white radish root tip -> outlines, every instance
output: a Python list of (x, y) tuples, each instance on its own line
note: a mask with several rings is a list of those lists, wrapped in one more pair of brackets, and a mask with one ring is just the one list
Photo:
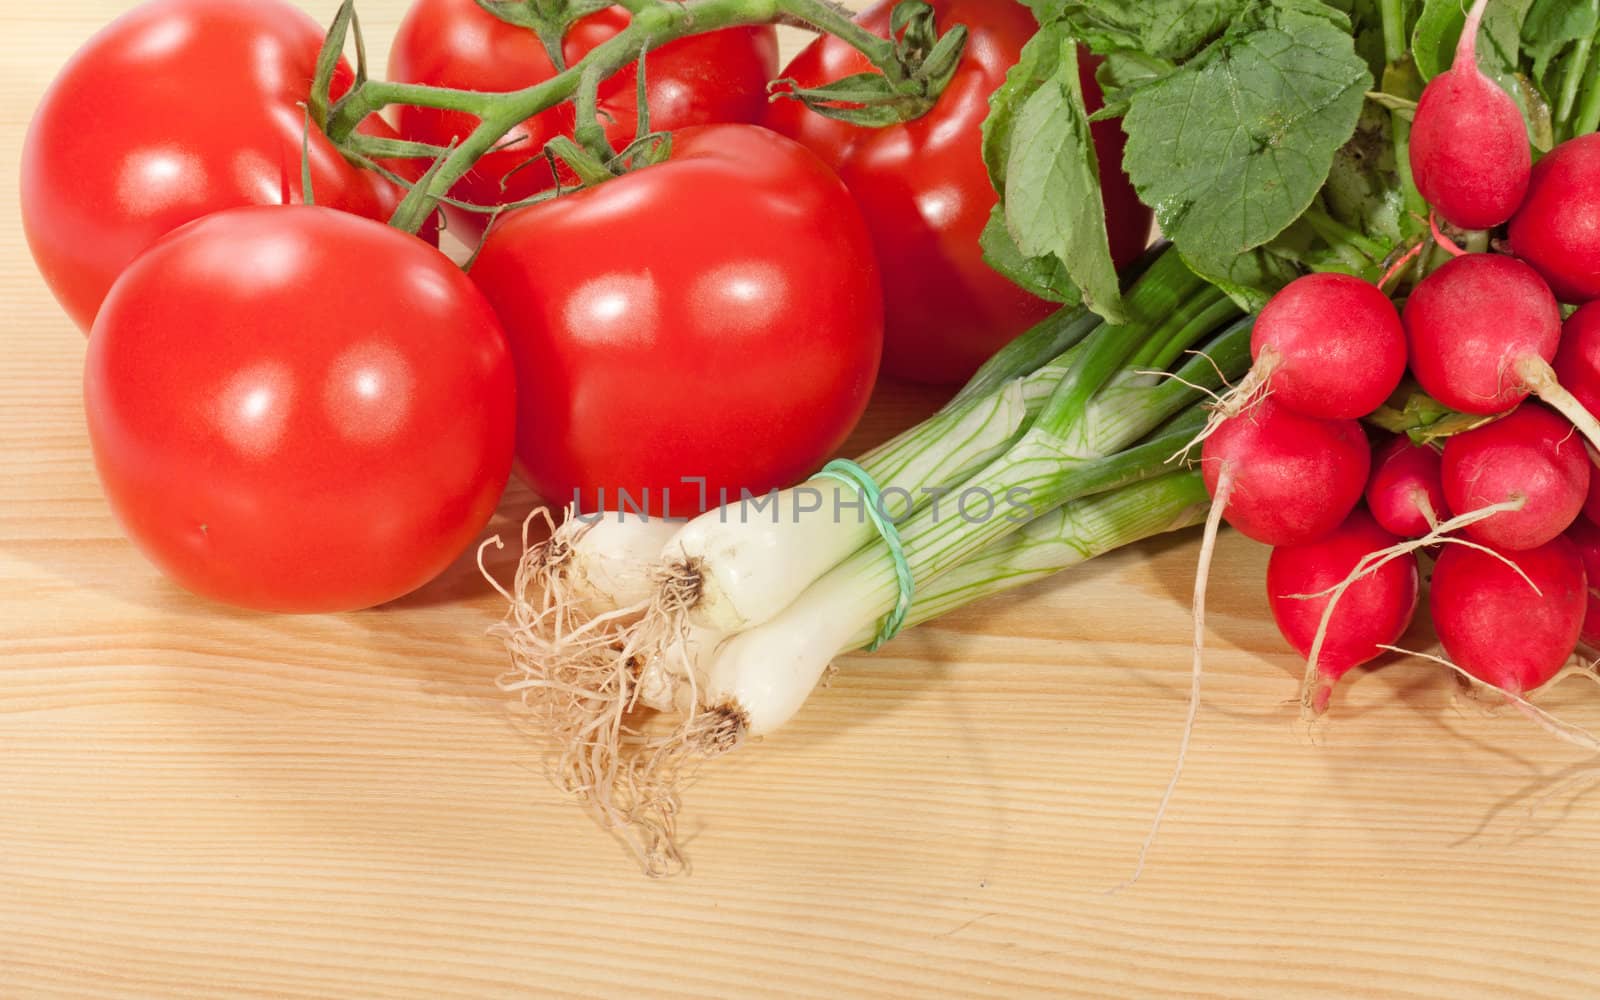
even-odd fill
[(1195, 577), (1192, 608), (1194, 625), (1191, 679), (1185, 725), (1173, 770), (1159, 802), (1149, 830), (1140, 848), (1134, 870), (1118, 889), (1133, 885), (1142, 875), (1148, 854), (1154, 844), (1162, 822), (1178, 787), (1197, 720), (1200, 701), (1205, 631), (1205, 601), (1210, 569), (1216, 541), (1233, 483), (1231, 474), (1225, 470), (1220, 476), (1207, 518)]

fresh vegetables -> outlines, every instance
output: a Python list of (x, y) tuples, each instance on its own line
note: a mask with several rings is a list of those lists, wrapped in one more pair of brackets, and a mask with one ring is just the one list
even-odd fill
[(1551, 367), (1556, 379), (1569, 390), (1577, 403), (1588, 413), (1600, 413), (1600, 307), (1592, 304), (1577, 308), (1563, 323), (1560, 343)]
[(1479, 69), (1476, 53), (1478, 34), (1489, 0), (1476, 0), (1466, 19), (1451, 68), (1430, 80), (1422, 93), (1411, 130), (1409, 152), (1412, 175), (1420, 194), (1447, 222), (1466, 230), (1488, 229), (1506, 222), (1516, 210), (1528, 188), (1532, 159), (1526, 125), (1514, 100)]
[(1510, 409), (1548, 376), (1561, 332), (1561, 312), (1552, 294), (1534, 270), (1515, 258), (1486, 253), (1466, 254), (1449, 261), (1418, 284), (1407, 300), (1403, 316), (1408, 339), (1411, 369), (1424, 390), (1440, 402), (1463, 412), (1492, 415)]
[[(320, 204), (382, 221), (393, 211), (402, 193), (379, 175), (348, 162), (317, 129), (307, 129), (304, 105), (310, 98), (324, 33), (308, 16), (280, 0), (147, 0), (101, 30), (64, 67), (34, 115), (23, 149), (21, 199), (24, 228), (38, 268), (67, 313), (87, 332), (109, 287), (129, 262), (163, 235), (188, 222), (233, 206), (302, 202), (302, 142), (306, 142), (305, 170)], [(328, 66), (333, 95), (350, 87), (353, 72), (343, 61)], [(383, 120), (372, 118), (361, 129), (375, 138), (394, 136)]]
[[(968, 32), (965, 53), (932, 109), (910, 120), (886, 125), (867, 109), (856, 109), (824, 86), (873, 69), (858, 50), (836, 36), (822, 36), (785, 66), (765, 124), (809, 146), (836, 170), (862, 206), (883, 276), (886, 310), (884, 370), (890, 375), (933, 383), (959, 384), (1006, 342), (1053, 311), (1055, 306), (1011, 283), (984, 262), (980, 239), (998, 200), (986, 170), (981, 131), (991, 100), (1038, 26), (1028, 8), (1008, 0), (938, 0), (932, 5), (940, 31), (964, 24)], [(1148, 242), (1151, 212), (1140, 204), (1121, 168), (1122, 132), (1116, 121), (1093, 124), (1094, 166), (1101, 180), (1104, 222), (1099, 224), (1118, 268), (1133, 262)], [(896, 0), (881, 0), (855, 19), (866, 30), (887, 37)], [(1067, 85), (1080, 90), (1088, 111), (1099, 108), (1099, 92), (1093, 78), (1095, 60), (1085, 59)], [(1044, 187), (1045, 178), (1028, 178), (1029, 186)], [(1065, 107), (1042, 114), (1067, 114)]]
[(1337, 273), (1317, 273), (1294, 280), (1274, 297), (1259, 314), (1252, 337), (1252, 380), (1271, 393), (1278, 403), (1302, 415), (1330, 419), (1356, 419), (1370, 414), (1397, 389), (1406, 367), (1405, 333), (1394, 305), (1377, 287), (1356, 277)]
[[(521, 698), (554, 752), (552, 773), (657, 874), (678, 865), (679, 790), (694, 767), (788, 723), (839, 653), (880, 647), (906, 625), (1141, 537), (1202, 521), (1187, 753), (1202, 673), (1208, 564), (1222, 522), (1275, 547), (1265, 580), (1275, 622), (1306, 665), (1300, 703), (1319, 715), (1350, 668), (1399, 648), (1435, 554), (1430, 603), (1445, 657), (1555, 733), (1596, 749), (1524, 699), (1568, 668), (1593, 598), (1594, 545), (1600, 393), (1589, 167), (1600, 110), (1599, 19), (1546, 2), (1255, 0), (883, 5), (855, 20), (825, 0), (643, 0), (607, 6), (418, 0), (396, 47), (394, 82), (370, 77), (353, 2), (344, 0), (321, 46), (279, 8), (221, 0), (152, 0), (89, 46), (48, 99), (24, 163), (29, 234), (48, 279), (81, 322), (97, 311), (85, 380), (91, 437), (110, 503), (151, 558), (194, 591), (248, 607), (307, 611), (361, 608), (421, 586), (483, 529), (512, 463), (568, 517), (529, 517), (500, 635), (513, 662), (501, 685)], [(930, 381), (969, 380), (933, 417), (853, 461), (829, 460), (864, 408), (888, 326), (887, 370)], [(419, 239), (440, 210), (492, 224), (464, 274)], [(794, 62), (761, 109), (774, 21), (808, 25), (826, 35)], [(1149, 226), (1128, 179), (1172, 241), (1131, 266)], [(191, 493), (162, 489), (181, 469), (205, 472)], [(126, 110), (161, 119), (147, 134), (112, 118)], [(239, 39), (190, 52), (222, 24)], [(406, 127), (399, 138), (377, 116), (390, 108)], [(758, 115), (800, 142), (746, 123)]]
[(1448, 438), (1443, 449), (1441, 476), (1447, 502), (1451, 510), (1472, 511), (1498, 504), (1518, 503), (1518, 509), (1501, 511), (1462, 529), (1468, 537), (1503, 550), (1525, 550), (1542, 546), (1566, 531), (1580, 512), (1589, 489), (1591, 464), (1571, 425), (1555, 413), (1535, 403), (1524, 403), (1510, 414), (1483, 426)]
[(1480, 550), (1457, 546), (1447, 547), (1435, 564), (1430, 590), (1430, 611), (1446, 656), (1475, 678), (1512, 695), (1526, 695), (1554, 677), (1574, 650), (1585, 618), (1588, 596), (1584, 566), (1577, 547), (1567, 538), (1557, 538), (1538, 547), (1514, 552)]
[(1324, 420), (1302, 416), (1269, 396), (1245, 412), (1224, 421), (1203, 443), (1201, 466), (1209, 492), (1224, 506), (1223, 516), (1230, 525), (1255, 540), (1274, 545), (1302, 544), (1323, 536), (1345, 520), (1364, 493), (1371, 452), (1359, 423), (1352, 420)]
[[(1586, 216), (1579, 185), (1550, 186), (1549, 176), (1572, 177), (1561, 164), (1581, 164), (1584, 136), (1555, 147), (1530, 179), (1529, 166), (1546, 123), (1524, 89), (1493, 78), (1496, 59), (1516, 58), (1516, 24), (1548, 20), (1551, 12), (1476, 2), (1447, 42), (1448, 5), (1422, 5), (1406, 52), (1407, 4), (1383, 4), (1377, 27), (1385, 58), (1381, 104), (1391, 115), (1372, 124), (1393, 138), (1402, 217), (1381, 270), (1345, 255), (1365, 279), (1342, 279), (1371, 301), (1383, 300), (1379, 287), (1394, 280), (1403, 296), (1404, 343), (1350, 354), (1385, 362), (1384, 380), (1343, 411), (1341, 377), (1366, 374), (1348, 362), (1307, 363), (1314, 391), (1284, 376), (1277, 353), (1259, 357), (1250, 379), (1221, 402), (1221, 419), (1203, 435), (1207, 486), (1225, 518), (1250, 536), (1277, 544), (1267, 579), (1275, 619), (1290, 644), (1308, 660), (1301, 702), (1311, 714), (1326, 710), (1330, 686), (1351, 666), (1394, 648), (1415, 603), (1416, 553), (1440, 546), (1430, 597), (1438, 637), (1459, 670), (1500, 691), (1554, 733), (1572, 734), (1526, 707), (1523, 695), (1556, 676), (1576, 648), (1588, 585), (1571, 534), (1591, 492), (1594, 466), (1582, 438), (1600, 445), (1600, 427), (1589, 407), (1600, 398), (1589, 359), (1592, 319), (1585, 306), (1566, 323), (1547, 277), (1568, 300), (1585, 294), (1567, 275), (1585, 224), (1561, 227)], [(1321, 306), (1312, 275), (1288, 282), (1268, 300), (1256, 324), (1257, 339), (1269, 339), (1281, 325), (1326, 354), (1372, 337), (1368, 311)], [(1364, 419), (1405, 435), (1380, 443), (1362, 508), (1335, 530), (1332, 515), (1353, 507), (1345, 473), (1365, 460), (1332, 460), (1327, 425), (1305, 419), (1335, 415)], [(1352, 190), (1335, 167), (1326, 180), (1326, 215), (1313, 206), (1300, 219), (1320, 236), (1360, 246), (1349, 210)], [(1523, 35), (1538, 62), (1524, 78), (1538, 80), (1565, 44)], [(1413, 108), (1405, 98), (1408, 63), (1429, 81)], [(1587, 42), (1570, 53), (1568, 81), (1586, 74)], [(1513, 257), (1485, 231), (1509, 221)], [(1555, 108), (1556, 123), (1572, 122), (1569, 99)], [(1481, 58), (1480, 34), (1494, 40), (1494, 58)], [(1293, 360), (1300, 341), (1291, 337), (1279, 350)], [(1521, 616), (1528, 615), (1528, 641), (1519, 647)], [(1536, 610), (1546, 585), (1553, 591), (1547, 608)], [(1416, 380), (1396, 390), (1402, 367)], [(1448, 69), (1438, 56), (1449, 47), (1455, 54)], [(1253, 269), (1253, 288), (1270, 272)]]
[(1579, 304), (1600, 296), (1600, 235), (1591, 221), (1600, 207), (1600, 136), (1591, 132), (1568, 140), (1546, 154), (1533, 169), (1526, 198), (1509, 223), (1509, 240), (1514, 253), (1534, 267), (1562, 301)]
[(1406, 538), (1416, 538), (1426, 535), (1441, 522), (1451, 519), (1451, 509), (1446, 501), (1442, 472), (1442, 456), (1435, 447), (1413, 443), (1407, 435), (1397, 435), (1375, 451), (1372, 460), (1372, 471), (1365, 494), (1366, 505), (1376, 522), (1390, 533)]
[[(746, 489), (758, 495), (804, 478), (840, 446), (866, 406), (881, 352), (882, 300), (869, 239), (850, 196), (834, 175), (805, 148), (761, 128), (732, 125), (683, 129), (674, 136), (671, 160), (512, 215), (492, 231), (471, 273), (504, 320), (518, 370), (519, 461), (524, 475), (543, 497), (587, 511), (636, 507), (656, 515), (690, 516)], [(659, 209), (664, 204), (695, 206), (696, 224)]]
[[(1092, 332), (1114, 365), (1121, 347), (1109, 339), (1116, 335), (1081, 311), (1062, 311), (1014, 341), (988, 362), (938, 416), (860, 459), (873, 479), (908, 496), (903, 511), (898, 504), (892, 511), (901, 522), (928, 506), (937, 491), (950, 489), (1001, 457), (1080, 362), (1074, 352)], [(673, 546), (674, 561), (682, 566), (692, 598), (682, 606), (691, 621), (723, 631), (743, 629), (776, 616), (821, 575), (873, 541), (875, 529), (862, 518), (839, 518), (829, 509), (802, 513), (794, 499), (800, 488), (832, 491), (831, 482), (813, 480), (779, 498), (780, 508), (796, 510), (792, 525), (772, 526), (753, 502), (738, 517), (712, 512), (688, 524)], [(1156, 333), (1189, 343), (1235, 312), (1220, 294), (1208, 289), (1171, 253), (1162, 256), (1129, 293), (1129, 307), (1148, 324), (1161, 324)], [(784, 565), (788, 572), (772, 573), (766, 566)], [(1106, 377), (1096, 368), (1089, 377)], [(992, 496), (1005, 501), (1007, 490)]]
[(1334, 602), (1335, 591), (1365, 560), (1394, 546), (1400, 539), (1380, 526), (1367, 511), (1357, 508), (1340, 526), (1310, 542), (1275, 547), (1268, 564), (1266, 582), (1272, 616), (1282, 634), (1301, 655), (1313, 661), (1327, 684), (1315, 693), (1316, 700), (1325, 706), (1330, 687), (1353, 667), (1371, 661), (1400, 639), (1410, 624), (1418, 602), (1419, 572), (1417, 557), (1410, 552), (1383, 563), (1372, 572), (1361, 575), (1342, 593), (1325, 625), (1324, 614)]
[(1594, 582), (1600, 582), (1600, 527), (1587, 517), (1577, 519), (1565, 535), (1576, 547), (1583, 564), (1587, 586), (1587, 604), (1580, 636), (1581, 642), (1592, 648), (1600, 648), (1600, 594)]
[(249, 608), (296, 612), (352, 610), (395, 599), (432, 579), (472, 542), (496, 506), (510, 471), (514, 391), (511, 362), (499, 321), (473, 284), (431, 246), (379, 223), (322, 207), (241, 208), (213, 214), (160, 241), (131, 265), (115, 283), (91, 332), (84, 392), (95, 462), (109, 502), (130, 538), (168, 575), (197, 594)]
[[(619, 6), (601, 6), (565, 25), (556, 17), (541, 18), (541, 5), (471, 0), (415, 0), (398, 29), (389, 57), (389, 76), (398, 82), (481, 91), (513, 91), (542, 83), (616, 35), (628, 24), (628, 14)], [(766, 106), (766, 86), (777, 68), (776, 31), (766, 24), (690, 36), (649, 50), (645, 78), (650, 129), (668, 132), (692, 125), (758, 121)], [(569, 106), (555, 106), (520, 123), (451, 188), (451, 196), (477, 206), (491, 207), (521, 201), (552, 186), (555, 178), (543, 152), (552, 137), (572, 134), (576, 120)], [(633, 66), (627, 66), (599, 83), (596, 104), (605, 138), (619, 152), (634, 139), (640, 120)], [(477, 122), (469, 111), (402, 104), (397, 108), (397, 129), (406, 139), (440, 147), (468, 136)], [(470, 245), (480, 237), (489, 216), (448, 206), (452, 224)]]

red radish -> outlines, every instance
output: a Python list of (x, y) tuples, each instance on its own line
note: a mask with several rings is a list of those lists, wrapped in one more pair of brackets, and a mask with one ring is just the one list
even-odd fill
[(1600, 297), (1600, 228), (1595, 221), (1600, 215), (1600, 134), (1590, 133), (1563, 142), (1541, 158), (1532, 171), (1527, 195), (1509, 224), (1511, 250), (1532, 265), (1563, 302), (1582, 303)]
[(1600, 527), (1584, 519), (1580, 519), (1566, 532), (1566, 537), (1574, 543), (1582, 560), (1588, 584), (1586, 612), (1580, 636), (1583, 643), (1591, 647), (1600, 648)]
[(1355, 276), (1336, 273), (1317, 273), (1296, 279), (1276, 294), (1261, 311), (1252, 331), (1253, 382), (1265, 384), (1278, 402), (1302, 415), (1330, 419), (1362, 418), (1377, 409), (1397, 387), (1406, 368), (1405, 333), (1393, 303), (1376, 286)]
[(1403, 314), (1413, 374), (1426, 392), (1449, 407), (1472, 414), (1491, 414), (1510, 409), (1530, 392), (1521, 366), (1535, 373), (1555, 356), (1561, 333), (1560, 307), (1534, 269), (1512, 257), (1475, 253), (1452, 258), (1419, 283), (1408, 299)]
[(1546, 683), (1559, 671), (1576, 648), (1588, 604), (1585, 569), (1576, 544), (1562, 536), (1540, 547), (1519, 552), (1495, 553), (1457, 545), (1447, 547), (1436, 562), (1430, 590), (1430, 608), (1436, 632), (1450, 660), (1473, 677), (1518, 697)]
[[(1400, 638), (1410, 624), (1418, 602), (1419, 576), (1417, 556), (1403, 551), (1355, 579), (1341, 592), (1333, 593), (1366, 558), (1400, 544), (1401, 539), (1382, 528), (1365, 509), (1357, 508), (1332, 534), (1306, 544), (1274, 548), (1267, 567), (1267, 590), (1273, 618), (1283, 636), (1303, 657), (1311, 658), (1315, 646), (1316, 667), (1324, 682), (1314, 698), (1317, 711), (1324, 707), (1332, 684), (1353, 667), (1372, 660)], [(1326, 607), (1337, 599), (1325, 630), (1321, 628)], [(1316, 642), (1319, 631), (1325, 631), (1320, 646)]]
[(1270, 545), (1302, 544), (1329, 533), (1343, 521), (1361, 498), (1370, 464), (1370, 450), (1360, 424), (1353, 420), (1324, 420), (1303, 416), (1276, 402), (1276, 396), (1267, 396), (1243, 413), (1222, 420), (1202, 445), (1202, 471), (1208, 492), (1223, 506), (1223, 517), (1242, 534)]
[(1470, 230), (1490, 229), (1506, 221), (1516, 212), (1530, 183), (1531, 151), (1527, 128), (1514, 100), (1478, 69), (1475, 43), (1488, 0), (1476, 0), (1466, 19), (1451, 68), (1433, 78), (1424, 89), (1416, 109), (1410, 137), (1410, 164), (1418, 190), (1439, 215), (1459, 228)]
[(1540, 547), (1564, 532), (1579, 515), (1589, 490), (1591, 465), (1582, 442), (1569, 422), (1543, 406), (1529, 402), (1499, 420), (1448, 438), (1445, 444), (1441, 468), (1446, 499), (1452, 510), (1465, 513), (1494, 505), (1522, 500), (1519, 509), (1501, 511), (1462, 528), (1467, 537), (1502, 550), (1518, 551)]
[(1465, 413), (1489, 415), (1505, 411), (1532, 393), (1564, 415), (1591, 444), (1600, 447), (1600, 422), (1562, 385), (1550, 363), (1556, 355), (1562, 332), (1559, 306), (1539, 275), (1520, 260), (1492, 254), (1464, 254), (1449, 261), (1419, 283), (1408, 299), (1402, 318), (1407, 334), (1412, 371), (1423, 388), (1437, 400)]
[(1600, 303), (1592, 303), (1575, 310), (1564, 322), (1559, 346), (1552, 364), (1556, 379), (1573, 394), (1573, 398), (1591, 414), (1600, 414)]
[[(1590, 486), (1583, 506), (1582, 515), (1592, 524), (1600, 525), (1600, 474), (1591, 469)], [(1591, 463), (1593, 458), (1591, 454)]]
[(1375, 452), (1372, 471), (1365, 493), (1366, 501), (1373, 517), (1383, 529), (1401, 537), (1414, 538), (1428, 534), (1437, 524), (1451, 517), (1451, 509), (1445, 498), (1439, 452), (1430, 446), (1414, 444), (1406, 435), (1399, 435)]

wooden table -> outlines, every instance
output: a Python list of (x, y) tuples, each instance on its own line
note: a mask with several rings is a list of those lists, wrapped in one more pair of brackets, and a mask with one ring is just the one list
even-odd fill
[[(551, 788), (493, 681), (504, 657), (482, 634), (501, 608), (466, 561), (418, 595), (371, 613), (298, 618), (232, 612), (189, 597), (162, 580), (118, 535), (92, 474), (78, 392), (83, 343), (36, 278), (13, 213), (0, 233), (0, 724), (0, 997), (981, 996), (1597, 996), (1600, 808), (1584, 758), (1511, 715), (1486, 717), (1438, 669), (1409, 661), (1351, 678), (1331, 722), (1309, 735), (1289, 704), (1298, 664), (1277, 639), (1263, 596), (1264, 549), (1226, 536), (1213, 574), (1207, 683), (1189, 765), (1141, 881), (1123, 889), (1174, 759), (1187, 695), (1192, 535), (1144, 545), (909, 633), (873, 657), (849, 657), (788, 731), (708, 767), (688, 798), (692, 876), (649, 882), (615, 843)], [(14, 207), (21, 130), (46, 82), (76, 44), (127, 3), (105, 0), (46, 6), (9, 0), (0, 14), (0, 204)], [(928, 402), (904, 391), (879, 401), (865, 433), (882, 435)], [(362, 0), (363, 15), (379, 52), (403, 8), (399, 0)], [(1549, 703), (1575, 721), (1600, 726), (1594, 691), (1573, 687)], [(500, 524), (520, 518), (530, 497), (513, 489)]]

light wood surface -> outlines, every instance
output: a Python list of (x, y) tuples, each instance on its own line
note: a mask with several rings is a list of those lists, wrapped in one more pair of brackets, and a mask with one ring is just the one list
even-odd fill
[[(21, 130), (48, 79), (74, 46), (127, 3), (93, 0), (48, 5), (5, 0), (0, 12), (0, 291), (5, 303), (0, 350), (0, 997), (820, 997), (1225, 996), (1585, 997), (1599, 995), (1600, 796), (1583, 777), (1592, 763), (1513, 716), (1487, 717), (1433, 667), (1399, 662), (1349, 680), (1330, 723), (1308, 735), (1289, 706), (1297, 664), (1273, 631), (1262, 592), (1263, 548), (1226, 536), (1213, 576), (1209, 671), (1189, 765), (1141, 881), (1124, 888), (1173, 761), (1186, 702), (1193, 535), (1146, 545), (906, 634), (874, 657), (850, 657), (789, 730), (706, 769), (687, 800), (693, 875), (655, 883), (541, 777), (538, 759), (493, 684), (503, 655), (483, 634), (500, 607), (466, 562), (413, 598), (364, 614), (295, 618), (228, 612), (169, 586), (119, 537), (93, 478), (78, 392), (83, 343), (35, 276), (14, 213)], [(916, 392), (880, 400), (865, 433), (882, 434), (927, 406)], [(362, 0), (363, 19), (379, 52), (403, 8), (398, 0)], [(1576, 722), (1600, 725), (1594, 690), (1570, 689), (1549, 704)], [(515, 489), (502, 507), (502, 525), (520, 518), (530, 499)]]

